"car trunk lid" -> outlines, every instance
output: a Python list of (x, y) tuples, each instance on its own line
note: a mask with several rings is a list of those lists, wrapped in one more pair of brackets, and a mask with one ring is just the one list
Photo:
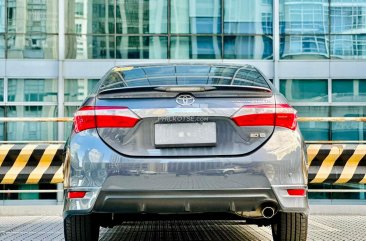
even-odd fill
[[(274, 95), (266, 93), (261, 95), (236, 98), (230, 97), (198, 97), (197, 93), (175, 93), (174, 97), (156, 98), (104, 98), (100, 96), (96, 101), (96, 125), (100, 138), (121, 155), (147, 157), (181, 157), (204, 156), (231, 156), (247, 154), (254, 151), (267, 141), (274, 129)], [(121, 118), (125, 119), (131, 118), (135, 121), (133, 126), (123, 125), (118, 126), (113, 124), (107, 125), (106, 118), (101, 118), (97, 115), (105, 113), (105, 105), (110, 109), (119, 110), (119, 114), (126, 116), (117, 118), (110, 115), (107, 119), (112, 123)], [(177, 100), (182, 94), (191, 96), (196, 101), (189, 106), (182, 106)], [(266, 107), (264, 112), (262, 106)]]

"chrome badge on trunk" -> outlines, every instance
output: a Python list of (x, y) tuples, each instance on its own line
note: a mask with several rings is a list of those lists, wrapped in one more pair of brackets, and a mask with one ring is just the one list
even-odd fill
[(195, 98), (191, 95), (187, 94), (183, 94), (179, 95), (176, 99), (176, 102), (180, 105), (184, 106), (193, 104), (195, 102)]

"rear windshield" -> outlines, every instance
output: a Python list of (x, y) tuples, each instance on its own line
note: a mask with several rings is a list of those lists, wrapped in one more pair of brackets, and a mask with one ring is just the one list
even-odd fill
[(205, 86), (249, 86), (270, 88), (265, 79), (256, 69), (251, 66), (225, 66), (203, 65), (167, 65), (163, 66), (155, 66), (121, 67), (114, 68), (101, 85), (99, 91), (124, 88), (129, 87), (165, 86), (173, 86), (177, 85), (182, 86), (190, 86), (194, 85)]

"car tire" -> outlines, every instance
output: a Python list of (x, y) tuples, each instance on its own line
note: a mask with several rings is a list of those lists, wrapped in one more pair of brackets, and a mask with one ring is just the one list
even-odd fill
[(65, 241), (97, 241), (99, 237), (99, 226), (95, 219), (94, 219), (92, 215), (77, 215), (73, 216), (65, 217), (64, 222), (64, 231)]
[(307, 237), (308, 221), (308, 216), (303, 213), (290, 213), (280, 212), (274, 217), (276, 221), (272, 225), (272, 232), (274, 241), (306, 241)]

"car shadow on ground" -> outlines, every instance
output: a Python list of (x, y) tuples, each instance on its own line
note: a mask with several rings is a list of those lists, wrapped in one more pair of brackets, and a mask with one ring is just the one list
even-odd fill
[(259, 228), (255, 225), (245, 225), (245, 221), (214, 221), (171, 220), (166, 221), (127, 221), (118, 226), (110, 229), (104, 228), (101, 229), (100, 240), (106, 241), (139, 240), (165, 240), (167, 241), (182, 240), (186, 241), (191, 240), (237, 240), (243, 241), (247, 240), (254, 241), (268, 241), (272, 240), (271, 229), (268, 227), (263, 227)]

